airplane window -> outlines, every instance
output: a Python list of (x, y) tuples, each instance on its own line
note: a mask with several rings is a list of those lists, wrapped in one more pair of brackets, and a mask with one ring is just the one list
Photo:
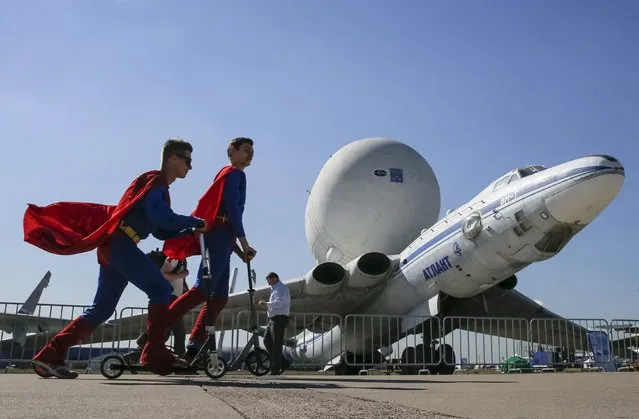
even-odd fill
[(508, 174), (501, 178), (497, 181), (493, 190), (495, 191), (505, 186), (508, 182), (510, 175), (511, 174)]
[(547, 169), (543, 166), (539, 165), (535, 166), (529, 166), (518, 170), (519, 173), (522, 178), (533, 174)]
[(508, 183), (509, 184), (514, 181), (519, 179), (520, 177), (518, 173), (517, 172), (513, 174), (509, 177)]

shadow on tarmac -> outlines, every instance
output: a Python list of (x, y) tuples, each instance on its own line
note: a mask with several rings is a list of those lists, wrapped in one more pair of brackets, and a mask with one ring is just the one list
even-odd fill
[[(205, 389), (210, 388), (222, 387), (229, 388), (280, 389), (329, 389), (352, 388), (375, 390), (426, 391), (426, 388), (397, 386), (397, 384), (440, 384), (444, 383), (471, 384), (509, 384), (514, 383), (518, 381), (487, 381), (483, 380), (451, 381), (439, 381), (412, 379), (401, 379), (395, 380), (373, 379), (341, 378), (326, 380), (318, 380), (311, 377), (290, 376), (268, 377), (228, 377), (217, 380), (194, 380), (192, 376), (184, 377), (173, 376), (164, 378), (147, 378), (141, 379), (133, 377), (121, 377), (115, 380), (106, 380), (103, 385), (127, 386), (148, 385), (182, 385), (197, 386)], [(369, 386), (368, 383), (383, 383), (385, 386)]]

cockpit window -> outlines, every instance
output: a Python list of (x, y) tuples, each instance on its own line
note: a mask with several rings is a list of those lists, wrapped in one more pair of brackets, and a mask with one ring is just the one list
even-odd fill
[(501, 178), (496, 182), (494, 187), (493, 190), (495, 191), (499, 189), (500, 189), (506, 185), (507, 185), (510, 175), (509, 173)]
[(518, 172), (522, 178), (544, 170), (546, 170), (545, 166), (537, 165), (535, 166), (529, 166), (524, 168), (518, 169)]
[(508, 181), (508, 184), (512, 183), (514, 181), (519, 179), (520, 177), (517, 171), (510, 176), (510, 177)]
[(514, 181), (519, 179), (521, 177), (520, 176), (517, 171), (513, 171), (515, 172), (510, 172), (498, 180), (495, 184), (493, 191), (500, 189)]
[[(535, 165), (513, 170), (497, 180), (494, 184), (493, 191), (496, 191), (515, 181), (519, 179), (541, 171), (546, 170), (546, 167), (539, 165)], [(487, 188), (489, 191), (490, 185)]]

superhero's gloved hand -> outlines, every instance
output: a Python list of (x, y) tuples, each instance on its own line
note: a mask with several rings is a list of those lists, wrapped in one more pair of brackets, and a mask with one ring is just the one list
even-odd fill
[(243, 250), (243, 258), (244, 262), (246, 262), (252, 260), (256, 255), (257, 251), (250, 246), (248, 246), (244, 249)]
[(207, 223), (205, 219), (200, 219), (200, 224), (193, 230), (203, 232), (207, 230)]

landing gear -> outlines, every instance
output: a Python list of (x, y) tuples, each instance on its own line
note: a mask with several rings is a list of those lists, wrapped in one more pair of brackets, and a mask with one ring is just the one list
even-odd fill
[[(345, 357), (343, 355), (341, 359), (337, 364), (334, 369), (335, 375), (345, 375), (349, 376), (354, 375), (358, 375), (361, 367), (356, 366), (352, 365), (348, 365), (345, 361)], [(353, 355), (348, 354), (346, 356), (351, 356)]]
[(439, 346), (442, 360), (440, 362), (438, 366), (440, 376), (441, 375), (451, 375), (454, 373), (455, 369), (456, 360), (454, 351), (451, 345), (445, 344)]
[(378, 353), (374, 354), (374, 356), (367, 356), (360, 354), (354, 354), (350, 352), (345, 352), (334, 369), (335, 375), (359, 375), (361, 370), (368, 368), (374, 365), (379, 365), (383, 363), (383, 357)]
[[(402, 352), (400, 367), (405, 375), (414, 375), (418, 374), (420, 370), (425, 369), (429, 370), (430, 375), (453, 375), (455, 368), (455, 354), (453, 349), (450, 345), (446, 344), (434, 346), (436, 344), (426, 346), (425, 344), (419, 344), (414, 347), (408, 347)], [(425, 366), (419, 365), (405, 365), (408, 364), (418, 364), (422, 362), (425, 363)]]

